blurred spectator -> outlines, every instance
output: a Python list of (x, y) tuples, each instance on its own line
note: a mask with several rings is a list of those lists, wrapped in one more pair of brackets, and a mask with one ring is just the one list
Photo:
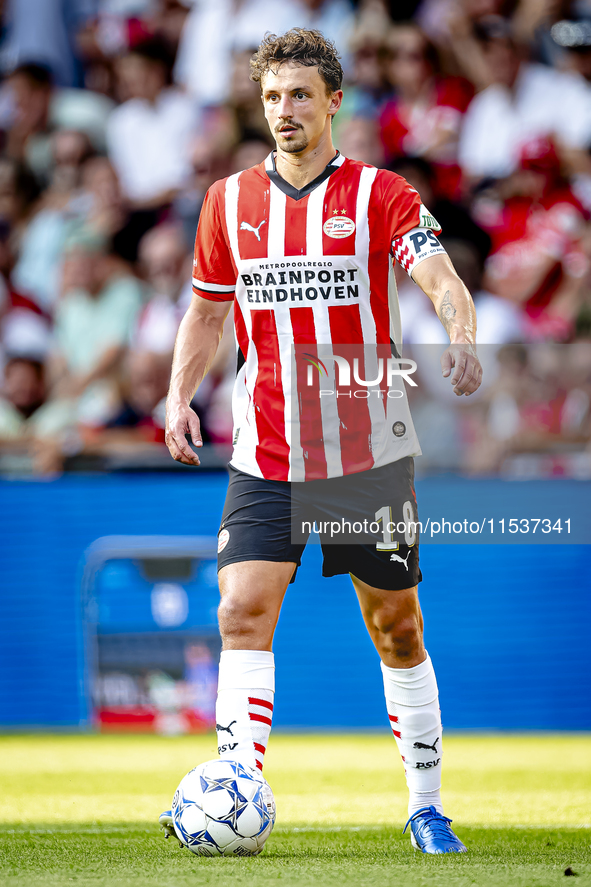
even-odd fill
[(4, 366), (5, 362), (12, 357), (20, 357), (29, 358), (43, 364), (49, 354), (51, 343), (51, 324), (48, 318), (31, 302), (13, 291), (9, 290), (0, 296), (0, 367)]
[(268, 131), (268, 125), (265, 118), (261, 96), (261, 85), (250, 80), (250, 58), (256, 49), (250, 48), (233, 54), (231, 61), (231, 77), (230, 90), (227, 104), (232, 110), (239, 133), (260, 134), (261, 138), (266, 139)]
[(39, 186), (29, 169), (22, 163), (0, 155), (0, 219), (11, 228), (13, 233), (18, 237), (28, 221), (30, 217), (40, 193)]
[(381, 3), (365, 5), (357, 19), (350, 41), (349, 50), (351, 59), (347, 85), (339, 113), (333, 120), (333, 128), (336, 144), (340, 143), (341, 132), (345, 131), (350, 117), (365, 117), (375, 120), (383, 103), (390, 93), (391, 89), (386, 73), (387, 49), (387, 38), (391, 23)]
[(542, 345), (527, 349), (523, 346), (513, 345), (500, 350), (498, 354), (499, 369), (495, 386), (490, 391), (488, 407), (480, 432), (467, 457), (472, 470), (481, 472), (501, 469), (509, 473), (516, 472), (522, 476), (543, 474), (564, 474), (569, 468), (569, 463), (581, 467), (585, 461), (587, 477), (591, 470), (588, 448), (591, 429), (590, 425), (591, 349), (568, 346)]
[(50, 107), (50, 124), (53, 129), (66, 129), (85, 133), (95, 151), (103, 153), (106, 149), (106, 127), (108, 119), (115, 106), (114, 102), (108, 97), (88, 89), (60, 89), (53, 92)]
[(250, 168), (263, 162), (272, 149), (269, 143), (260, 139), (251, 138), (243, 141), (238, 145), (233, 155), (231, 163), (231, 174)]
[(190, 3), (183, 3), (178, 0), (160, 0), (147, 19), (148, 25), (154, 35), (161, 38), (173, 56), (176, 56), (182, 32), (189, 10)]
[(487, 232), (475, 222), (470, 213), (459, 203), (438, 195), (434, 188), (434, 173), (432, 165), (422, 157), (403, 157), (393, 162), (389, 168), (405, 178), (419, 193), (424, 204), (438, 221), (442, 229), (441, 239), (444, 244), (446, 240), (463, 241), (474, 246), (483, 264), (491, 249), (491, 238)]
[(231, 53), (248, 50), (259, 45), (266, 32), (280, 34), (292, 27), (316, 28), (334, 41), (343, 57), (344, 67), (348, 65), (346, 50), (353, 25), (353, 9), (349, 0), (284, 0), (280, 3), (267, 0), (201, 0), (192, 6), (182, 34), (174, 74), (176, 82), (185, 87), (195, 98), (201, 107), (222, 104), (231, 98)]
[(36, 207), (37, 211), (22, 234), (20, 245), (20, 254), (13, 271), (12, 278), (15, 287), (35, 302), (46, 312), (52, 310), (58, 296), (60, 282), (62, 251), (69, 224), (83, 209), (76, 201), (81, 183), (82, 166), (91, 149), (87, 136), (77, 131), (58, 130), (49, 137), (48, 145), (51, 150), (48, 186)]
[(463, 73), (478, 92), (491, 85), (494, 75), (483, 56), (482, 49), (475, 35), (482, 26), (486, 27), (491, 20), (500, 22), (514, 34), (517, 43), (526, 45), (529, 39), (524, 36), (525, 30), (536, 31), (536, 26), (532, 24), (532, 7), (536, 7), (538, 18), (546, 19), (550, 13), (549, 9), (540, 11), (543, 6), (555, 5), (553, 0), (424, 0), (416, 18), (417, 23), (429, 39), (436, 45), (445, 66), (451, 72)]
[(0, 220), (0, 371), (6, 356), (31, 358), (43, 364), (47, 356), (50, 339), (50, 319), (47, 313), (43, 311), (35, 301), (22, 294), (13, 286), (11, 275), (14, 259), (12, 251), (12, 242), (10, 226)]
[(39, 211), (24, 233), (21, 243), (21, 252), (13, 272), (13, 280), (16, 287), (45, 311), (52, 311), (59, 294), (62, 252), (67, 229), (65, 215), (61, 210), (50, 208)]
[(20, 460), (27, 459), (37, 473), (50, 474), (61, 470), (63, 459), (58, 433), (61, 429), (56, 426), (54, 412), (47, 402), (47, 396), (44, 364), (32, 357), (16, 356), (9, 359), (4, 369), (4, 383), (0, 392), (0, 452), (4, 455), (11, 455)]
[[(478, 344), (500, 345), (523, 341), (526, 334), (527, 325), (521, 309), (505, 296), (504, 292), (492, 292), (487, 289), (483, 280), (483, 266), (474, 246), (467, 242), (447, 239), (445, 243), (449, 255), (460, 276), (473, 295), (477, 316), (477, 333), (476, 340)], [(484, 384), (485, 389), (492, 382), (493, 376), (487, 363), (490, 354), (498, 349), (492, 349), (481, 362), (489, 377)]]
[(530, 2), (522, 5), (528, 14), (521, 16), (519, 7), (513, 18), (513, 25), (522, 42), (529, 44), (532, 49), (533, 56), (549, 66), (577, 72), (587, 80), (591, 79), (589, 65), (589, 49), (591, 45), (591, 10), (586, 0), (564, 0), (558, 3), (547, 0), (543, 5)]
[[(199, 216), (205, 195), (209, 187), (217, 180), (229, 174), (231, 163), (231, 155), (236, 147), (237, 137), (237, 129), (236, 122), (229, 107), (207, 114), (207, 125), (203, 127), (199, 135), (192, 140), (190, 150), (191, 176), (176, 197), (173, 204), (174, 214), (181, 222), (185, 236), (187, 249), (192, 253)], [(250, 133), (243, 133), (246, 145), (252, 137)], [(256, 132), (253, 136), (257, 141), (259, 137)]]
[(384, 150), (380, 139), (378, 126), (375, 119), (360, 116), (351, 118), (341, 130), (338, 142), (338, 148), (343, 155), (348, 158), (361, 161), (379, 167), (384, 167)]
[(140, 244), (139, 253), (140, 262), (149, 288), (149, 297), (139, 316), (133, 339), (134, 348), (171, 357), (179, 324), (191, 300), (191, 259), (187, 251), (182, 229), (171, 224), (166, 224), (155, 227), (145, 235)]
[(553, 143), (547, 139), (537, 139), (523, 145), (519, 169), (480, 199), (476, 206), (479, 220), (487, 227), (493, 239), (493, 251), (487, 262), (487, 286), (491, 290), (523, 307), (527, 339), (552, 339), (565, 342), (571, 337), (583, 294), (585, 276), (589, 269), (588, 248), (585, 242), (586, 213), (561, 174), (560, 165)]
[(84, 60), (87, 71), (91, 68), (91, 77), (96, 77), (96, 67), (102, 64), (108, 64), (111, 59), (124, 53), (137, 44), (152, 37), (159, 37), (173, 56), (176, 52), (180, 36), (188, 11), (189, 3), (183, 4), (175, 0), (96, 0), (93, 4), (95, 15), (89, 16), (77, 36), (78, 48)]
[[(497, 345), (522, 341), (526, 325), (520, 308), (501, 295), (492, 293), (483, 287), (482, 274), (482, 263), (474, 246), (466, 241), (446, 239), (445, 245), (453, 265), (473, 296), (477, 314), (477, 344)], [(446, 345), (449, 340), (427, 296), (413, 283), (408, 279), (401, 281), (399, 293), (404, 341), (415, 345), (428, 344)], [(446, 391), (439, 374), (434, 371), (432, 375), (437, 396), (446, 396)], [(484, 387), (492, 380), (485, 372)], [(481, 355), (484, 369), (487, 369), (483, 355)]]
[(174, 73), (175, 81), (185, 87), (202, 107), (223, 104), (230, 96), (232, 67), (231, 58), (233, 51), (258, 46), (266, 31), (279, 34), (300, 23), (297, 18), (301, 8), (297, 0), (285, 0), (281, 3), (270, 4), (264, 0), (250, 0), (237, 4), (232, 0), (203, 0), (192, 6), (181, 37)]
[[(551, 19), (543, 22), (544, 27), (538, 29), (537, 36), (541, 32), (545, 40), (545, 47), (549, 45), (554, 52), (550, 51), (548, 55), (560, 54), (557, 61), (560, 66), (573, 74), (586, 87), (587, 91), (591, 91), (591, 7), (587, 9), (584, 5), (569, 3), (570, 8), (562, 12), (579, 13), (581, 18), (573, 21), (565, 20), (556, 21), (550, 29)], [(588, 211), (591, 211), (591, 158), (588, 150), (567, 147), (562, 144), (560, 153), (563, 166), (570, 173), (573, 190)]]
[(51, 70), (55, 83), (60, 86), (77, 86), (77, 68), (73, 50), (73, 40), (76, 29), (93, 8), (88, 0), (5, 0), (3, 12), (3, 26), (5, 31), (0, 51), (0, 66), (3, 71), (11, 71), (15, 66), (33, 61), (45, 65)]
[(591, 9), (587, 6), (586, 16), (577, 21), (563, 20), (554, 24), (550, 32), (555, 46), (561, 47), (563, 55), (563, 62), (568, 69), (578, 74), (587, 82), (591, 82)]
[(56, 409), (62, 410), (64, 425), (74, 422), (91, 427), (105, 424), (119, 410), (119, 398), (116, 375), (131, 335), (142, 302), (142, 289), (137, 279), (131, 276), (120, 259), (108, 253), (105, 240), (95, 233), (83, 229), (72, 235), (66, 244), (63, 278), (64, 293), (57, 307), (55, 317), (55, 350), (51, 361), (52, 395)]
[(457, 146), (462, 117), (473, 95), (473, 86), (464, 78), (441, 76), (436, 48), (428, 42), (417, 26), (408, 24), (393, 28), (389, 40), (391, 59), (388, 66), (388, 75), (396, 94), (385, 106), (380, 118), (381, 136), (389, 160), (406, 155), (422, 156), (432, 162), (435, 173), (435, 190), (444, 196), (453, 197), (458, 194), (461, 173), (457, 161)]
[(500, 178), (509, 175), (517, 168), (522, 147), (529, 139), (553, 136), (559, 148), (562, 144), (568, 149), (587, 149), (591, 143), (591, 91), (585, 82), (569, 73), (564, 73), (527, 61), (512, 39), (509, 25), (498, 16), (480, 22), (478, 33), (483, 60), (488, 69), (491, 84), (473, 99), (466, 114), (460, 142), (459, 158), (465, 173), (476, 180), (488, 177)]
[(127, 208), (122, 195), (117, 176), (110, 161), (106, 157), (94, 156), (87, 160), (82, 170), (80, 199), (78, 204), (79, 210), (85, 217), (87, 225), (97, 232), (107, 237), (113, 237), (123, 228), (128, 216)]
[(307, 28), (317, 29), (334, 42), (338, 48), (343, 69), (347, 78), (350, 74), (351, 64), (348, 50), (355, 22), (354, 6), (351, 0), (301, 0), (302, 9), (298, 17), (297, 26)]
[(189, 146), (192, 134), (196, 131), (198, 120), (195, 104), (188, 96), (170, 86), (170, 56), (162, 42), (154, 39), (137, 45), (118, 61), (117, 67), (119, 90), (124, 101), (109, 118), (107, 133), (109, 155), (117, 172), (124, 193), (136, 208), (151, 209), (169, 204), (190, 174)]
[(93, 451), (100, 449), (102, 453), (140, 444), (164, 444), (165, 400), (169, 384), (171, 363), (170, 356), (151, 352), (134, 350), (129, 353), (123, 365), (122, 406), (116, 415), (106, 423), (105, 427), (93, 441)]
[(52, 165), (50, 183), (45, 196), (44, 204), (53, 206), (60, 209), (66, 207), (76, 194), (81, 184), (81, 175), (83, 163), (92, 153), (92, 147), (86, 134), (73, 130), (62, 129), (54, 132), (51, 139)]
[(23, 357), (14, 357), (8, 360), (4, 369), (4, 383), (0, 400), (0, 439), (13, 438), (21, 435), (29, 420), (45, 401), (46, 393), (43, 363)]
[(139, 242), (144, 235), (158, 220), (158, 211), (133, 211), (122, 194), (118, 178), (112, 164), (106, 157), (94, 156), (87, 160), (82, 171), (82, 191), (75, 208), (85, 220), (87, 227), (106, 237), (111, 239), (113, 252), (128, 262), (135, 263), (137, 259)]
[(14, 119), (7, 134), (6, 151), (8, 155), (20, 161), (25, 161), (41, 183), (45, 181), (51, 162), (49, 132), (49, 111), (52, 92), (52, 78), (49, 69), (41, 65), (31, 63), (22, 65), (14, 70), (10, 76), (9, 83), (14, 104)]
[(104, 135), (107, 119), (113, 108), (113, 104), (109, 99), (86, 90), (70, 89), (54, 89), (50, 70), (34, 62), (18, 66), (9, 76), (8, 86), (14, 109), (6, 140), (6, 151), (8, 155), (27, 164), (41, 185), (47, 184), (53, 162), (51, 134), (55, 129), (68, 129), (85, 133), (94, 149), (101, 150), (104, 146)]

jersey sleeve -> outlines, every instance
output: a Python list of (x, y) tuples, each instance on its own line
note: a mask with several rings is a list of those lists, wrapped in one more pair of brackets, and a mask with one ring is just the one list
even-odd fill
[(227, 238), (223, 208), (224, 193), (219, 182), (207, 192), (202, 208), (196, 236), (193, 269), (193, 292), (201, 297), (214, 301), (233, 301), (235, 292), (237, 275)]
[(438, 222), (423, 204), (417, 191), (400, 176), (396, 176), (388, 190), (387, 206), (392, 256), (411, 277), (415, 268), (424, 260), (438, 254), (447, 254), (436, 235), (442, 231)]

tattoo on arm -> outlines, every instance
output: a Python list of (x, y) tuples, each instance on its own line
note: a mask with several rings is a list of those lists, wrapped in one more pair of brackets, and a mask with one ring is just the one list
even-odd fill
[(441, 321), (449, 335), (449, 333), (454, 321), (457, 312), (455, 307), (452, 303), (452, 293), (448, 289), (445, 293), (440, 307), (439, 314)]

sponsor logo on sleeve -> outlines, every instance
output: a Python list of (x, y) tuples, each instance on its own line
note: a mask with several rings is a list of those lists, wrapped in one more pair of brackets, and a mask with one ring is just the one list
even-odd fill
[(433, 229), (440, 229), (440, 225), (434, 217), (422, 203), (420, 209), (420, 220), (419, 227)]

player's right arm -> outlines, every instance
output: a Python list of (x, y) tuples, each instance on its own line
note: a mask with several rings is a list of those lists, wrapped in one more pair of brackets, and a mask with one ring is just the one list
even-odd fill
[(224, 322), (232, 304), (228, 301), (216, 302), (194, 295), (191, 304), (180, 325), (175, 345), (166, 413), (166, 443), (174, 459), (186, 464), (199, 465), (201, 461), (189, 445), (185, 435), (189, 433), (195, 446), (202, 447), (202, 441), (199, 418), (190, 405), (195, 392), (209, 369), (222, 337)]
[(212, 364), (223, 333), (224, 322), (233, 303), (236, 274), (227, 240), (223, 207), (223, 181), (215, 184), (207, 193), (201, 212), (195, 245), (195, 253), (192, 302), (180, 325), (176, 339), (167, 404), (165, 441), (174, 459), (189, 465), (200, 465), (200, 460), (189, 444), (185, 435), (189, 434), (196, 447), (202, 446), (199, 418), (190, 406), (194, 394)]

